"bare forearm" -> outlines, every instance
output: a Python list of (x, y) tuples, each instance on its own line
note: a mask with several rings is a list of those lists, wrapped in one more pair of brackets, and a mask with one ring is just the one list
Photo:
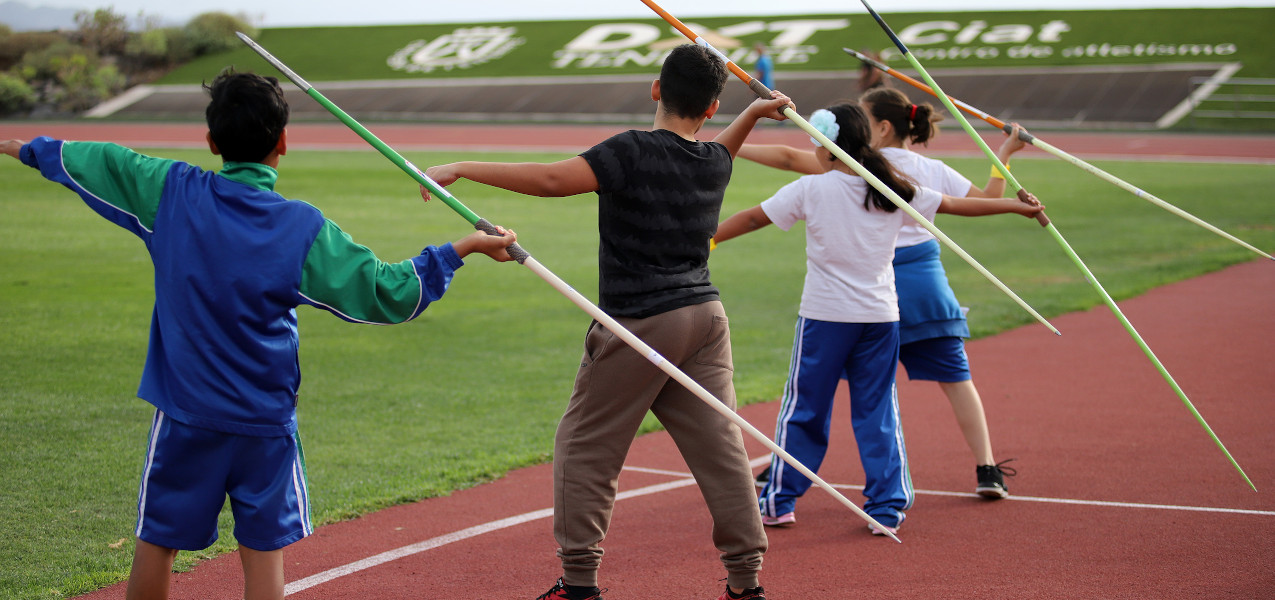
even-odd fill
[(0, 153), (8, 155), (18, 160), (20, 149), (25, 143), (23, 140), (11, 139), (0, 142)]
[(790, 107), (795, 108), (788, 97), (777, 91), (772, 91), (773, 98), (769, 99), (756, 99), (725, 129), (713, 141), (723, 144), (729, 151), (732, 157), (737, 156), (746, 138), (760, 119), (767, 118), (778, 120), (783, 120), (787, 118), (783, 111)]
[(807, 174), (817, 174), (822, 172), (817, 158), (813, 152), (800, 150), (786, 145), (770, 144), (749, 144), (745, 143), (740, 149), (738, 157), (753, 161), (769, 167)]
[(738, 155), (744, 142), (758, 121), (758, 117), (751, 116), (746, 113), (739, 116), (725, 129), (715, 137), (714, 141), (720, 143), (725, 146), (733, 157)]
[(468, 161), (453, 164), (455, 177), (461, 178), (523, 194), (543, 197), (556, 195), (552, 178), (544, 174), (543, 163), (505, 163)]
[(1008, 213), (1027, 214), (1037, 212), (1016, 198), (958, 198), (945, 196), (938, 212), (970, 217), (985, 216)]
[(713, 238), (715, 242), (719, 244), (726, 241), (757, 230), (771, 224), (771, 220), (759, 206), (738, 212), (727, 219), (720, 224)]

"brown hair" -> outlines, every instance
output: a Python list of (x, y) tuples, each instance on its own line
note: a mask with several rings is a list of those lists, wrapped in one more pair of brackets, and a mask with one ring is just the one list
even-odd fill
[(863, 94), (860, 98), (860, 102), (866, 105), (872, 116), (876, 120), (889, 122), (900, 138), (916, 143), (924, 144), (937, 135), (938, 129), (936, 125), (942, 118), (930, 103), (914, 104), (900, 91), (890, 88), (875, 88)]
[[(834, 115), (839, 126), (838, 134), (834, 143), (905, 201), (910, 203), (915, 191), (911, 181), (895, 169), (878, 150), (872, 148), (869, 142), (871, 135), (867, 116), (857, 104), (849, 102), (835, 104), (826, 109)], [(864, 202), (865, 208), (875, 207), (888, 212), (894, 212), (898, 207), (884, 193), (869, 185)]]

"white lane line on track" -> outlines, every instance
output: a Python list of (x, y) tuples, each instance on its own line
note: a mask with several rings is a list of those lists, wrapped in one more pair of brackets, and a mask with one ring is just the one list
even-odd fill
[[(1124, 508), (1133, 508), (1198, 512), (1205, 512), (1269, 516), (1275, 516), (1275, 511), (1268, 511), (1241, 509), (1137, 503), (1106, 501), (1037, 497), (1012, 495), (1007, 498), (999, 501), (1019, 501)], [(914, 490), (917, 495), (980, 498), (977, 494), (971, 493), (943, 491), (937, 490)], [(831, 484), (835, 488), (862, 490), (865, 486), (859, 485)]]
[[(537, 520), (552, 517), (553, 509), (549, 508), (530, 512), (478, 525), (385, 552), (331, 569), (287, 584), (284, 591), (285, 596), (297, 593), (333, 580), (398, 559), (495, 531)], [(667, 471), (661, 473), (685, 478), (680, 480), (630, 490), (617, 494), (617, 501), (671, 490), (694, 485), (696, 481), (687, 474)]]
[[(478, 525), (385, 552), (322, 572), (287, 584), (285, 588), (285, 596), (293, 594), (378, 565), (488, 533), (541, 519), (552, 517), (553, 509), (547, 508)], [(1021, 496), (1012, 495), (1004, 501), (1037, 502), (1122, 508), (1130, 508), (1270, 516), (1275, 516), (1275, 511), (1271, 511), (1102, 501)], [(625, 465), (624, 470), (680, 478), (675, 481), (638, 488), (617, 494), (617, 501), (686, 487), (696, 484), (690, 473)], [(915, 494), (922, 495), (977, 498), (978, 494), (935, 490), (915, 490)], [(750, 466), (754, 468), (770, 462), (769, 455), (750, 460)], [(831, 484), (837, 489), (863, 490), (863, 485)]]

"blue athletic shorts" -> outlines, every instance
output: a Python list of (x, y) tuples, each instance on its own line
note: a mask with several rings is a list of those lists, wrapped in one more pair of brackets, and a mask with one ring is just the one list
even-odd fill
[(235, 524), (234, 535), (240, 545), (259, 551), (277, 550), (312, 534), (304, 467), (303, 453), (298, 436), (262, 437), (237, 435), (188, 426), (156, 410), (139, 490), (136, 536), (141, 540), (164, 547), (182, 550), (198, 550), (210, 546), (218, 537), (218, 516), (229, 495)]
[(959, 337), (939, 337), (909, 342), (900, 346), (899, 357), (906, 371), (909, 380), (922, 380), (942, 382), (957, 382), (970, 380), (971, 376), (963, 339)]

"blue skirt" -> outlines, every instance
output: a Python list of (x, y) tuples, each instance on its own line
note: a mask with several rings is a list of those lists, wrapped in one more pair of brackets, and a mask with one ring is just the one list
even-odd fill
[(940, 257), (940, 246), (936, 239), (912, 246), (896, 248), (893, 264), (900, 311), (900, 343), (905, 344), (916, 341), (941, 337), (954, 337), (967, 338), (971, 335), (964, 314), (948, 282)]

